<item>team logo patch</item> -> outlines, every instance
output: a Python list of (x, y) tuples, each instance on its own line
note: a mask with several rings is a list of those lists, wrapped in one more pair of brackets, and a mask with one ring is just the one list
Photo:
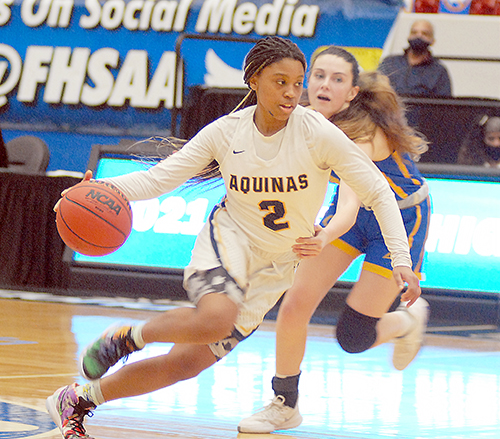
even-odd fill
[(40, 438), (57, 427), (53, 422), (50, 417), (45, 411), (24, 405), (0, 400), (0, 439), (15, 439), (26, 438), (33, 439)]

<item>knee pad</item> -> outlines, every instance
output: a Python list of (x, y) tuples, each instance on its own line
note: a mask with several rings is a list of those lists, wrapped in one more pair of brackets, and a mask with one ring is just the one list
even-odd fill
[(341, 315), (337, 325), (336, 332), (337, 340), (344, 351), (351, 353), (361, 353), (368, 349), (375, 343), (377, 334), (376, 331), (376, 325), (379, 319), (374, 317), (367, 316), (356, 311), (347, 304)]

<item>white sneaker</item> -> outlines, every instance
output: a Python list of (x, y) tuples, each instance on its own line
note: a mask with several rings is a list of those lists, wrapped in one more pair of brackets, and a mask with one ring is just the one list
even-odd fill
[(416, 356), (422, 346), (424, 335), (426, 331), (429, 314), (429, 305), (427, 301), (420, 297), (409, 309), (405, 304), (401, 304), (396, 311), (403, 311), (407, 312), (414, 322), (408, 333), (394, 340), (393, 365), (398, 370), (404, 370), (412, 361)]
[(275, 396), (271, 403), (260, 411), (247, 418), (243, 419), (238, 426), (238, 431), (242, 433), (252, 433), (265, 434), (270, 433), (276, 430), (289, 429), (297, 427), (302, 423), (302, 417), (299, 412), (298, 406), (298, 402), (294, 409), (284, 405), (285, 397), (278, 395), (280, 396)]

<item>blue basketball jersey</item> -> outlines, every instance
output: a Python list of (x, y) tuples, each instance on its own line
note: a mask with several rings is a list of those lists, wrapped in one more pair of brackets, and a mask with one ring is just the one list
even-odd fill
[[(392, 277), (392, 271), (390, 254), (385, 244), (380, 228), (373, 212), (361, 207), (355, 225), (340, 238), (332, 242), (332, 244), (355, 258), (362, 254), (366, 254), (362, 269), (376, 273), (388, 278)], [(404, 200), (413, 201), (409, 197), (420, 189), (424, 189), (425, 181), (415, 164), (407, 154), (402, 155), (394, 151), (390, 156), (383, 160), (374, 162), (386, 178), (398, 201)], [(430, 198), (426, 196), (422, 201), (400, 210), (405, 226), (409, 243), (413, 269), (420, 278), (421, 274), (425, 242), (427, 235), (431, 211)], [(321, 226), (326, 226), (336, 211), (338, 199), (338, 190), (330, 204), (329, 208), (321, 222)], [(339, 178), (332, 171), (330, 181), (339, 183)]]

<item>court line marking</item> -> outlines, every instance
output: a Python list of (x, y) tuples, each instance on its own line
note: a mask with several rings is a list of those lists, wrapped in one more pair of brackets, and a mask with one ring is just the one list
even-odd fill
[(46, 374), (30, 375), (10, 376), (0, 376), (0, 379), (17, 379), (36, 378), (42, 378), (63, 377), (67, 377), (69, 376), (74, 377), (78, 376), (78, 373), (62, 373), (60, 374)]
[(461, 326), (454, 326), (428, 327), (426, 332), (448, 331), (452, 332), (456, 331), (477, 330), (498, 330), (498, 327), (495, 325), (465, 325)]

